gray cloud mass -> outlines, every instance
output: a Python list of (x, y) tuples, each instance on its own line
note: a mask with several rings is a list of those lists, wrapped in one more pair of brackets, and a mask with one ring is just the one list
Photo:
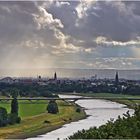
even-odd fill
[(56, 67), (89, 68), (121, 68), (125, 69), (132, 68), (140, 68), (140, 46), (140, 2), (132, 1), (90, 1), (86, 0), (82, 1), (63, 1), (51, 1), (41, 2), (37, 1), (5, 2), (0, 1), (0, 59), (0, 69), (21, 68), (39, 68)]

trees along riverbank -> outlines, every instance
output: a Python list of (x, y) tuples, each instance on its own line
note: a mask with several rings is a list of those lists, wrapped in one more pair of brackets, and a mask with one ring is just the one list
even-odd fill
[[(86, 114), (85, 114), (84, 110), (81, 109), (81, 112), (76, 112), (77, 108), (78, 107), (74, 104), (69, 104), (65, 102), (61, 101), (59, 101), (57, 102), (59, 110), (59, 113), (55, 114), (47, 113), (46, 106), (49, 104), (47, 103), (42, 101), (38, 101), (38, 103), (30, 103), (26, 101), (22, 102), (20, 100), (19, 105), (19, 117), (20, 115), (22, 119), (20, 124), (10, 125), (1, 128), (0, 131), (0, 138), (18, 138), (22, 139), (23, 138), (34, 137), (38, 135), (43, 134), (61, 127), (63, 125), (67, 123), (69, 123), (73, 121), (77, 121), (77, 120), (86, 118)], [(0, 104), (0, 106), (6, 107), (7, 110), (10, 111), (10, 104)]]
[(136, 106), (135, 111), (133, 116), (129, 116), (131, 115), (127, 112), (122, 119), (120, 116), (116, 121), (111, 120), (106, 123), (106, 124), (99, 127), (100, 128), (95, 127), (88, 129), (90, 130), (85, 130), (79, 131), (68, 138), (71, 139), (140, 139), (140, 106)]
[[(112, 100), (114, 101), (123, 104), (127, 105), (129, 108), (133, 108), (135, 111), (133, 116), (130, 116), (129, 112), (125, 113), (123, 117), (123, 118), (120, 117), (120, 115), (116, 121), (111, 120), (106, 123), (106, 124), (99, 127), (100, 128), (94, 127), (87, 130), (78, 131), (78, 132), (73, 134), (73, 135), (68, 138), (71, 139), (140, 139), (140, 105), (136, 105), (140, 103), (140, 101), (138, 100), (132, 100), (134, 101), (126, 100)], [(117, 94), (101, 93), (80, 93), (75, 95), (78, 95), (92, 97), (129, 97), (136, 97), (134, 98), (140, 97), (140, 96), (123, 95)]]

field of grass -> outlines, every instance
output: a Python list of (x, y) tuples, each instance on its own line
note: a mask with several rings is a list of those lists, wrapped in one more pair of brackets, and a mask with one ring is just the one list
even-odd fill
[[(22, 118), (24, 118), (37, 115), (45, 112), (46, 111), (47, 103), (48, 102), (43, 101), (39, 101), (36, 103), (30, 103), (30, 101), (20, 101), (19, 104), (19, 116)], [(6, 108), (9, 114), (10, 112), (10, 107), (11, 109), (10, 105), (10, 101), (6, 103), (0, 103), (0, 106)]]
[[(46, 112), (46, 108), (47, 104), (45, 103), (38, 102), (38, 104), (29, 104), (28, 101), (27, 102), (21, 103), (19, 103), (19, 115), (21, 116), (22, 120), (20, 124), (12, 125), (0, 128), (0, 139), (11, 138), (26, 138), (34, 136), (45, 133), (60, 127), (64, 124), (69, 122), (78, 120), (87, 117), (83, 109), (81, 112), (82, 113), (77, 113), (76, 110), (76, 105), (70, 105), (64, 102), (60, 101), (58, 102), (59, 108), (59, 113), (57, 114), (50, 114)], [(10, 104), (8, 103), (1, 103), (0, 106), (2, 106), (8, 109), (9, 112), (10, 110)], [(48, 121), (48, 123), (44, 123), (44, 121)]]

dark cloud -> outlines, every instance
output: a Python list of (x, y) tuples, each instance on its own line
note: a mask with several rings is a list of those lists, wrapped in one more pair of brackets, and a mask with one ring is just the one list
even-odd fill
[[(86, 22), (82, 22), (83, 20), (84, 19), (80, 19), (79, 22), (79, 26), (81, 26), (83, 27), (84, 35), (85, 33), (88, 37), (89, 38), (100, 36), (104, 36), (110, 39), (117, 41), (121, 41), (123, 42), (128, 41), (132, 38), (134, 34), (140, 34), (136, 32), (136, 27), (138, 27), (138, 21), (140, 20), (135, 19), (134, 15), (135, 16), (127, 6), (127, 3), (125, 6), (125, 3), (121, 2), (114, 1), (112, 2), (99, 1), (86, 11), (87, 15), (84, 20)], [(137, 26), (134, 25), (137, 23)], [(96, 6), (97, 8), (97, 9), (95, 8)], [(82, 25), (83, 24), (85, 25)]]
[[(140, 32), (140, 2), (112, 1), (102, 1), (92, 2), (86, 1), (82, 3), (82, 1), (67, 1), (63, 2), (57, 1), (36, 2), (26, 1), (19, 2), (13, 1), (15, 2), (0, 2), (0, 55), (1, 63), (3, 67), (10, 64), (11, 59), (15, 59), (18, 58), (18, 61), (15, 60), (14, 65), (15, 66), (19, 64), (19, 60), (23, 61), (25, 66), (28, 59), (33, 61), (33, 64), (37, 65), (41, 63), (41, 65), (45, 64), (46, 60), (49, 60), (53, 65), (57, 63), (57, 61), (61, 61), (61, 65), (63, 66), (63, 60), (75, 61), (79, 61), (79, 67), (84, 63), (91, 63), (86, 66), (96, 66), (92, 64), (92, 58), (94, 61), (96, 57), (103, 58), (115, 57), (117, 58), (122, 57), (127, 58), (131, 57), (132, 58), (139, 57), (140, 54), (136, 53), (139, 49), (140, 39), (139, 40)], [(97, 43), (95, 40), (99, 37), (104, 37), (106, 42), (104, 43), (102, 40), (102, 47), (98, 47)], [(106, 66), (113, 65), (110, 62), (102, 61), (102, 63), (106, 62)], [(137, 41), (137, 49), (130, 49), (136, 44), (135, 41)], [(107, 43), (112, 45), (108, 46), (107, 47)], [(99, 64), (97, 65), (101, 65), (101, 59)], [(117, 61), (121, 63), (125, 61)], [(32, 63), (28, 63), (29, 66)]]
[[(78, 40), (83, 40), (90, 43), (91, 45), (92, 40), (99, 36), (104, 36), (111, 40), (125, 42), (135, 38), (140, 35), (140, 31), (139, 33), (140, 28), (139, 23), (140, 25), (140, 19), (138, 15), (139, 11), (139, 6), (138, 6), (140, 2), (131, 2), (113, 1), (109, 2), (103, 1), (99, 1), (95, 3), (91, 3), (91, 6), (84, 12), (87, 14), (80, 19), (78, 19), (78, 14), (76, 10), (77, 5), (78, 6), (79, 2), (72, 2), (68, 5), (57, 6), (54, 4), (49, 7), (49, 9), (47, 6), (49, 12), (51, 12), (53, 16), (61, 20), (65, 27), (65, 28), (62, 29), (63, 33), (69, 35)], [(78, 23), (78, 27), (77, 25), (76, 23)], [(95, 46), (94, 43), (93, 46)]]
[[(5, 43), (10, 44), (22, 41), (22, 39), (30, 34), (30, 32), (32, 33), (35, 28), (35, 22), (34, 24), (32, 13), (29, 12), (27, 7), (27, 10), (24, 9), (25, 3), (23, 2), (0, 2), (0, 37), (2, 42), (6, 45)], [(29, 4), (31, 7), (29, 8), (33, 8), (32, 3), (29, 3)]]

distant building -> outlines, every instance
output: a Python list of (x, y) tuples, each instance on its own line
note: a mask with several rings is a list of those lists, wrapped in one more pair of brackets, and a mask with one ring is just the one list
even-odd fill
[(42, 86), (47, 85), (44, 81), (40, 75), (38, 76), (37, 77), (37, 84)]
[(95, 75), (91, 77), (92, 82), (93, 81), (97, 79), (97, 75), (95, 73)]
[(119, 79), (118, 72), (116, 72), (115, 79), (115, 85), (118, 85), (119, 83)]
[(55, 71), (54, 76), (54, 80), (57, 80), (57, 75)]

